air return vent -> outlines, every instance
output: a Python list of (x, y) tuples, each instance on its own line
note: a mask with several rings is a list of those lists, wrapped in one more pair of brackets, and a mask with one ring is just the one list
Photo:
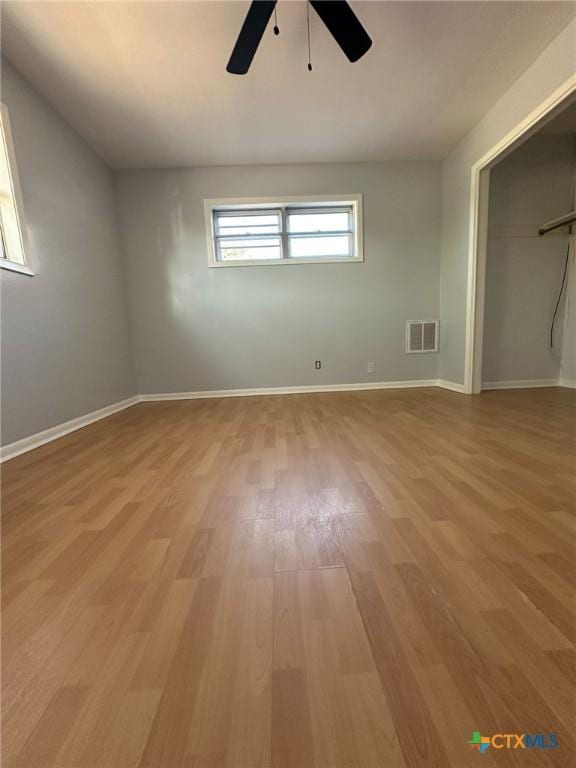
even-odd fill
[(415, 320), (406, 322), (406, 353), (429, 353), (438, 351), (438, 320)]

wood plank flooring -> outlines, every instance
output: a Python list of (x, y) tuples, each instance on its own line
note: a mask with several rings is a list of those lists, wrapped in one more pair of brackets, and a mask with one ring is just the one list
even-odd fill
[[(575, 766), (575, 567), (574, 548), (576, 392), (556, 389), (491, 392), (472, 398), (434, 389), (143, 403), (3, 465), (3, 765), (7, 768), (257, 768), (467, 768), (471, 766)], [(483, 755), (468, 744), (474, 733), (557, 734), (556, 749), (488, 749)]]

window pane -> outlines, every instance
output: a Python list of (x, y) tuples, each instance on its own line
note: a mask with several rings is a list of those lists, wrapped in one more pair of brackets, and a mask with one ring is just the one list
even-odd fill
[(350, 229), (349, 216), (348, 212), (344, 211), (331, 212), (327, 211), (301, 212), (296, 212), (292, 213), (288, 210), (288, 232), (324, 232), (345, 231)]
[(0, 125), (0, 227), (2, 235), (2, 245), (0, 258), (21, 264), (25, 264), (25, 258), (16, 203), (13, 193), (12, 175), (15, 169), (10, 167), (13, 159), (9, 156), (8, 147), (3, 121)]
[(290, 237), (289, 242), (290, 258), (324, 257), (348, 257), (353, 256), (352, 249), (351, 235), (338, 235), (336, 236), (304, 237)]
[(236, 235), (234, 236), (257, 234), (274, 234), (280, 232), (280, 216), (278, 212), (270, 212), (272, 213), (252, 214), (226, 215), (215, 213), (215, 229), (217, 235)]
[(280, 237), (273, 238), (235, 239), (218, 240), (218, 261), (281, 259), (281, 254)]

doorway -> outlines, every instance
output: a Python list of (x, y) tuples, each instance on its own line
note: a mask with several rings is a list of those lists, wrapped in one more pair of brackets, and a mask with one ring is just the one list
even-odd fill
[(465, 373), (464, 391), (470, 394), (482, 392), (484, 328), (487, 254), (489, 241), (490, 179), (491, 171), (507, 157), (545, 127), (569, 112), (576, 102), (576, 77), (572, 77), (511, 132), (473, 166), (471, 184), (471, 218), (468, 274)]
[(574, 252), (570, 226), (562, 226), (548, 230), (548, 223), (573, 211), (576, 161), (576, 103), (574, 103), (494, 166), (490, 173), (486, 254), (482, 368), (482, 389), (527, 388), (570, 385), (576, 378), (569, 349), (570, 331), (575, 322), (571, 287), (574, 282)]

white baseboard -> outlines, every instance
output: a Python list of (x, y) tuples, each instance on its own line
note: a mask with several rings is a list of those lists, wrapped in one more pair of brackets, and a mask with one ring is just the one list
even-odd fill
[(444, 389), (463, 394), (465, 393), (464, 385), (459, 383), (446, 380), (439, 379), (436, 383), (437, 386)]
[(246, 389), (144, 394), (124, 400), (9, 444), (0, 448), (0, 463), (32, 450), (140, 402), (168, 401), (273, 395), (343, 392), (439, 387), (461, 393), (465, 391), (463, 385), (453, 382), (431, 379), (429, 380), (418, 380), (316, 385), (295, 387), (281, 387)]
[(199, 399), (206, 399), (276, 395), (321, 393), (376, 390), (400, 389), (437, 386), (437, 380), (421, 380), (359, 383), (343, 384), (261, 388), (226, 390), (215, 390), (188, 392), (140, 394), (140, 401), (145, 402)]
[(118, 402), (48, 429), (4, 446), (0, 447), (0, 463), (34, 449), (118, 412), (138, 403), (140, 398), (135, 396)]
[[(132, 397), (22, 439), (0, 448), (0, 463), (41, 446), (140, 402), (150, 402), (276, 395), (363, 391), (437, 387), (460, 393), (465, 393), (464, 384), (438, 379), (416, 380), (304, 386), (298, 387), (282, 387), (166, 393), (144, 394)], [(511, 389), (561, 386), (576, 389), (576, 380), (566, 379), (555, 380), (539, 379), (529, 380), (494, 382), (485, 382), (482, 389)]]
[(495, 382), (483, 382), (482, 386), (482, 390), (515, 389), (535, 388), (558, 387), (560, 384), (558, 379), (534, 379), (532, 380), (515, 380)]

